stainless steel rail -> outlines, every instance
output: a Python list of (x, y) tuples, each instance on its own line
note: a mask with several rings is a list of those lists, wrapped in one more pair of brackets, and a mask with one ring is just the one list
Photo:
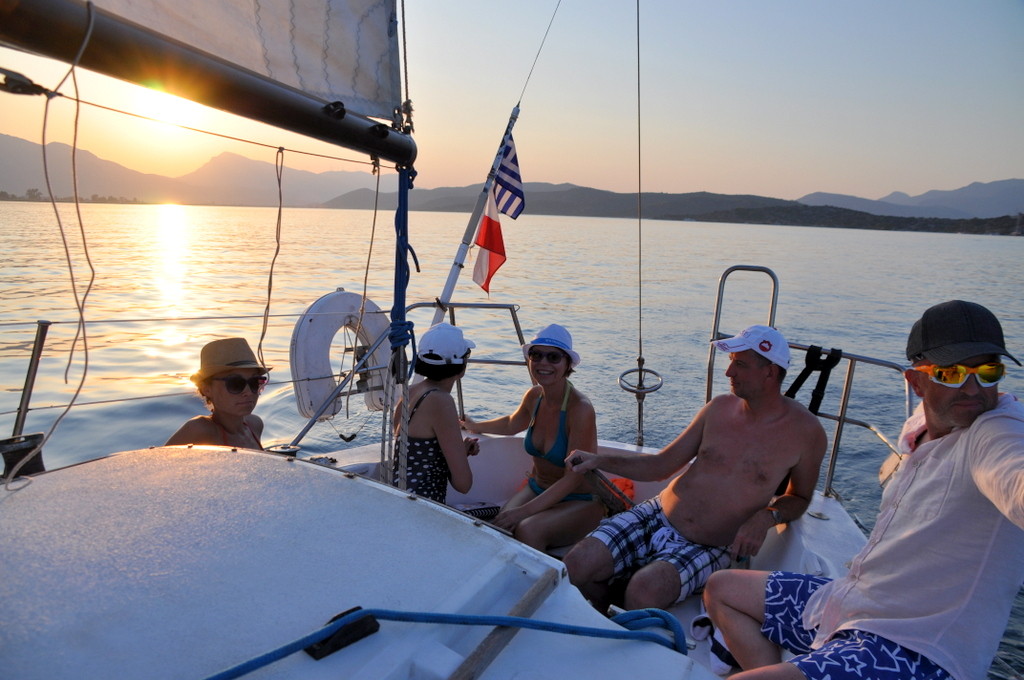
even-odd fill
[(21, 396), (14, 423), (12, 436), (21, 436), (27, 415), (37, 373), (45, 341), (51, 322), (46, 320), (38, 320), (37, 329)]
[[(846, 424), (853, 425), (866, 429), (876, 435), (892, 452), (896, 452), (896, 447), (875, 427), (869, 423), (848, 417), (848, 411), (856, 366), (862, 363), (891, 369), (902, 375), (905, 367), (893, 362), (845, 352), (841, 356), (847, 367), (839, 402), (838, 414), (821, 412), (817, 414), (820, 418), (834, 421), (835, 425), (824, 483), (824, 494), (838, 497), (833, 484), (843, 430)], [(772, 286), (766, 325), (774, 327), (778, 298), (779, 281), (775, 273), (767, 267), (750, 265), (736, 265), (725, 270), (720, 278), (713, 322), (709, 343), (709, 353), (707, 375), (706, 401), (711, 401), (715, 371), (716, 345), (711, 341), (731, 336), (720, 332), (720, 323), (725, 293), (725, 287), (728, 277), (738, 271), (762, 273), (771, 278)], [(914, 407), (914, 396), (908, 384), (904, 381), (905, 416), (910, 417)], [(789, 342), (789, 348), (807, 353), (811, 346)]]

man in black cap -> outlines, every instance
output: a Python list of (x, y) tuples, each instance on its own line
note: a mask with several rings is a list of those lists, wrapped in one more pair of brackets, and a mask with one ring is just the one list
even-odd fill
[[(911, 328), (906, 355), (912, 365), (904, 375), (922, 402), (904, 426), (898, 443), (903, 459), (884, 492), (876, 524), (866, 545), (851, 561), (848, 575), (833, 581), (808, 575), (730, 570), (713, 574), (704, 593), (708, 611), (744, 671), (734, 679), (913, 678), (972, 680), (985, 677), (1009, 616), (1011, 604), (1024, 578), (1024, 407), (1014, 396), (996, 389), (1005, 372), (1002, 356), (1021, 364), (1006, 350), (1001, 325), (988, 309), (975, 303), (953, 300), (930, 307)], [(798, 655), (780, 664), (780, 646)]]

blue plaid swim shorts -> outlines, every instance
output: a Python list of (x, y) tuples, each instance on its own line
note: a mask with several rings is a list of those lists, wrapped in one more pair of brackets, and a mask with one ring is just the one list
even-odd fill
[(631, 575), (642, 567), (655, 561), (664, 561), (676, 568), (680, 575), (681, 588), (677, 602), (702, 589), (711, 573), (728, 565), (730, 561), (727, 547), (709, 546), (691, 542), (677, 532), (664, 515), (659, 499), (655, 497), (604, 520), (590, 535), (605, 544), (611, 552), (614, 565), (614, 579)]
[(946, 680), (950, 678), (948, 673), (925, 657), (883, 637), (861, 630), (840, 630), (818, 650), (811, 649), (816, 630), (803, 628), (802, 614), (810, 596), (830, 579), (801, 574), (774, 571), (768, 577), (765, 594), (765, 619), (760, 630), (768, 639), (797, 655), (789, 660), (810, 680)]

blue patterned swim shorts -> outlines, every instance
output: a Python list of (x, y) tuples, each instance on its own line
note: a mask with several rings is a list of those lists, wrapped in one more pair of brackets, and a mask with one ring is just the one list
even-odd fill
[(659, 499), (655, 497), (604, 520), (590, 535), (605, 544), (610, 550), (614, 564), (614, 578), (631, 575), (640, 568), (655, 561), (664, 561), (674, 566), (679, 573), (681, 586), (677, 602), (702, 589), (711, 573), (728, 565), (730, 561), (727, 547), (709, 546), (691, 542), (677, 532), (664, 515)]
[(816, 631), (802, 627), (802, 614), (810, 596), (830, 579), (801, 574), (773, 571), (768, 577), (765, 595), (765, 619), (760, 630), (768, 639), (797, 655), (789, 660), (810, 680), (949, 680), (949, 674), (926, 657), (878, 635), (860, 630), (840, 630), (818, 650), (810, 649)]

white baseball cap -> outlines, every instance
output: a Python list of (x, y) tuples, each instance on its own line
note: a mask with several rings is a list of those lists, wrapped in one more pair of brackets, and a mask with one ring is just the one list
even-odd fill
[(760, 325), (752, 325), (734, 337), (712, 341), (719, 350), (730, 353), (752, 350), (784, 369), (788, 371), (790, 363), (790, 353), (787, 341), (779, 331), (771, 327)]
[(417, 356), (419, 360), (431, 365), (464, 364), (471, 349), (475, 347), (475, 343), (465, 338), (461, 329), (450, 324), (442, 322), (433, 326), (423, 333), (417, 345)]

